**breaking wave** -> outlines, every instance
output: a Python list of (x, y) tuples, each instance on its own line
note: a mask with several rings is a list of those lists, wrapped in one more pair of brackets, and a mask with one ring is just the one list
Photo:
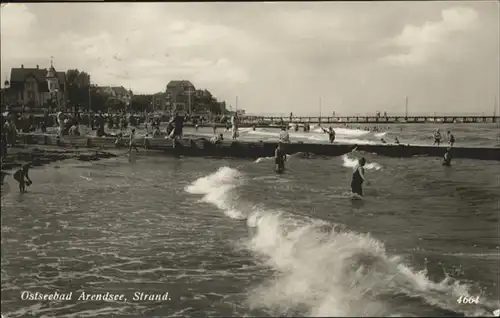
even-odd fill
[(184, 189), (190, 193), (203, 195), (202, 201), (212, 204), (232, 219), (245, 219), (252, 235), (243, 241), (243, 247), (251, 251), (258, 261), (276, 273), (248, 291), (247, 306), (253, 309), (264, 309), (271, 315), (320, 316), (381, 316), (490, 315), (495, 308), (490, 306), (493, 302), (472, 306), (457, 305), (457, 298), (469, 294), (469, 285), (449, 277), (437, 282), (430, 280), (425, 269), (417, 270), (412, 268), (400, 257), (388, 254), (383, 243), (369, 235), (345, 230), (340, 226), (320, 220), (303, 217), (281, 211), (274, 211), (239, 200), (238, 189), (245, 181), (244, 174), (235, 169), (223, 166), (214, 173), (196, 180)]
[[(358, 159), (349, 157), (348, 155), (343, 155), (342, 158), (344, 167), (353, 168), (358, 164)], [(375, 162), (369, 162), (365, 164), (364, 168), (368, 170), (379, 170), (382, 168), (381, 165)]]

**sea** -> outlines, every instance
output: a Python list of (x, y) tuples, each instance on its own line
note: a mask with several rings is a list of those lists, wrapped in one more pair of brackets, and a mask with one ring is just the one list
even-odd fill
[[(443, 167), (437, 157), (392, 158), (356, 152), (342, 156), (307, 159), (289, 156), (286, 173), (274, 174), (274, 161), (266, 157), (256, 160), (170, 157), (144, 149), (131, 164), (123, 151), (115, 158), (91, 162), (66, 160), (30, 169), (32, 184), (24, 195), (19, 194), (15, 181), (9, 175), (3, 182), (1, 196), (1, 314), (5, 317), (103, 317), (119, 316), (156, 317), (356, 316), (409, 317), (492, 316), (500, 307), (499, 162), (454, 158), (452, 167)], [(377, 143), (383, 137), (389, 142), (397, 136), (402, 143), (432, 144), (432, 133), (439, 127), (444, 134), (449, 128), (456, 137), (456, 145), (498, 147), (498, 126), (485, 124), (439, 125), (381, 125), (378, 132), (366, 132), (364, 128), (335, 126), (338, 143)], [(365, 194), (363, 200), (353, 200), (349, 192), (350, 177), (360, 155), (367, 158)], [(276, 140), (279, 129), (241, 129), (239, 138), (245, 140)], [(317, 127), (311, 127), (311, 132), (291, 132), (291, 139), (325, 143), (327, 136)], [(122, 295), (120, 300), (78, 300), (82, 293)], [(29, 300), (35, 294), (41, 297), (71, 292), (71, 299), (49, 300)], [(187, 135), (211, 136), (211, 128), (185, 131)], [(159, 300), (153, 300), (158, 295), (166, 296)]]

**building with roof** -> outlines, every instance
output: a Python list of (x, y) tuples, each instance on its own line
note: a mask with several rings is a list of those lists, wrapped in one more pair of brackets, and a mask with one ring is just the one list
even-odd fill
[(13, 96), (12, 101), (19, 106), (26, 106), (29, 108), (39, 108), (49, 103), (54, 108), (65, 109), (67, 100), (67, 93), (66, 89), (67, 85), (65, 72), (56, 72), (52, 62), (49, 69), (40, 69), (38, 65), (34, 68), (26, 68), (22, 64), (20, 68), (12, 68), (11, 73), (10, 82), (6, 83), (9, 87), (9, 95)]
[(170, 112), (172, 111), (167, 104), (167, 96), (165, 92), (160, 92), (153, 94), (152, 97), (153, 110), (156, 111)]
[(170, 109), (172, 111), (177, 111), (191, 113), (194, 105), (196, 88), (190, 81), (184, 80), (177, 80), (173, 81), (170, 81), (166, 87), (166, 109)]
[(105, 86), (96, 87), (97, 93), (102, 94), (110, 98), (118, 100), (123, 103), (127, 106), (129, 106), (131, 101), (132, 97), (133, 94), (131, 90), (128, 90), (122, 86), (117, 87)]

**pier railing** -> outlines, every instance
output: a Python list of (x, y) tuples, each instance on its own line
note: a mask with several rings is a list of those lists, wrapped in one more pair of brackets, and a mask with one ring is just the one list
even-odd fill
[(302, 124), (307, 123), (347, 124), (350, 123), (368, 124), (387, 123), (401, 124), (406, 123), (449, 123), (500, 123), (500, 116), (352, 116), (330, 117), (285, 117), (263, 116), (245, 116), (240, 119), (242, 123), (250, 123), (261, 124), (266, 123), (271, 124), (294, 123)]

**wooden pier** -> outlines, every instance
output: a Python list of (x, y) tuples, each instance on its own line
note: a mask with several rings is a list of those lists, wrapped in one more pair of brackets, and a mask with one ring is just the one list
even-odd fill
[(500, 116), (352, 116), (330, 117), (281, 117), (259, 116), (244, 116), (240, 118), (242, 123), (269, 124), (295, 123), (302, 124), (307, 123), (344, 124), (420, 124), (441, 123), (445, 124), (462, 123), (466, 124), (487, 123), (500, 123)]

